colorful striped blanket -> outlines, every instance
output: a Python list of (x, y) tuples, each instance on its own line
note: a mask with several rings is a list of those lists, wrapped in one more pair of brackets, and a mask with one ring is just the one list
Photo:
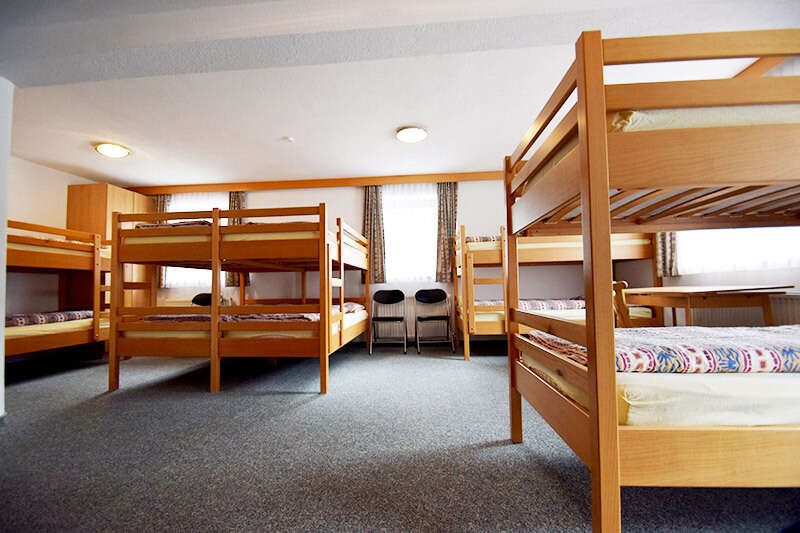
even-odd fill
[[(795, 373), (800, 372), (800, 325), (766, 327), (662, 327), (615, 329), (616, 368), (618, 372), (671, 373)], [(582, 364), (587, 365), (587, 352), (585, 347), (538, 330), (532, 330), (528, 335), (536, 343)]]
[(5, 327), (12, 327), (47, 324), (60, 322), (64, 322), (87, 319), (93, 317), (93, 310), (79, 310), (77, 311), (61, 311), (40, 313), (14, 314), (6, 316)]

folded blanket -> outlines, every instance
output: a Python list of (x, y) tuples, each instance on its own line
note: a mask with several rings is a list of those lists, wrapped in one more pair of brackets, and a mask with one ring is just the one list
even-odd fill
[(18, 314), (6, 315), (5, 327), (11, 327), (24, 326), (38, 324), (48, 324), (53, 323), (87, 319), (93, 317), (93, 310), (80, 310), (76, 311), (61, 311), (40, 313)]
[[(620, 372), (686, 373), (754, 373), (758, 372), (787, 373), (800, 372), (800, 325), (766, 327), (675, 327), (627, 328), (615, 330), (616, 369)], [(582, 364), (587, 365), (587, 352), (585, 347), (538, 330), (533, 330), (527, 335), (538, 344)]]

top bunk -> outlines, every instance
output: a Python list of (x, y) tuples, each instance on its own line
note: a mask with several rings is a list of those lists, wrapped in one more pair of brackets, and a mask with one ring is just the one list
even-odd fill
[(326, 259), (343, 264), (346, 269), (368, 269), (368, 240), (339, 218), (334, 228), (327, 227), (325, 203), (318, 206), (185, 212), (134, 214), (114, 214), (114, 241), (120, 262), (209, 269), (218, 258), (221, 270), (235, 272), (255, 272), (310, 271), (319, 270)]
[[(610, 223), (613, 233), (744, 227), (800, 225), (800, 87), (800, 76), (762, 76), (782, 61), (800, 55), (800, 30), (791, 29), (612, 39), (600, 39), (596, 32), (585, 32), (577, 46), (575, 60), (513, 153), (506, 158), (506, 186), (511, 232), (516, 235), (581, 234), (583, 224), (581, 198), (588, 164), (602, 161), (607, 167)], [(683, 81), (605, 84), (603, 74), (604, 66), (726, 59), (757, 58), (753, 64), (732, 78)]]
[[(561, 264), (583, 262), (583, 245), (580, 235), (530, 235), (517, 238), (517, 253), (518, 263), (523, 265)], [(455, 238), (456, 261), (459, 274), (464, 261), (465, 252), (469, 254), (474, 265), (489, 266), (502, 266), (505, 245), (505, 228), (500, 227), (500, 233), (496, 235), (472, 236), (466, 234), (466, 228), (462, 225), (460, 229), (460, 235)], [(621, 233), (612, 236), (612, 260), (629, 260), (652, 259), (654, 255), (653, 235), (644, 233)]]
[(111, 248), (103, 244), (98, 234), (17, 221), (9, 219), (8, 224), (6, 265), (8, 270), (17, 271), (46, 271), (75, 270), (92, 271), (96, 268), (107, 272), (110, 268)]

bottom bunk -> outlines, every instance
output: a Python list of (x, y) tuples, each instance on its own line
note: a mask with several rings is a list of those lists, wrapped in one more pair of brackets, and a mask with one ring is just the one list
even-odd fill
[(17, 314), (7, 315), (4, 332), (5, 338), (5, 353), (6, 357), (39, 351), (48, 350), (109, 340), (109, 320), (103, 317), (99, 318), (97, 335), (95, 331), (95, 319), (91, 310), (80, 310), (78, 311), (64, 311), (40, 313)]
[[(669, 486), (800, 486), (800, 458), (795, 451), (800, 448), (800, 326), (706, 328), (700, 327), (616, 329), (616, 350), (620, 469), (622, 485)], [(588, 465), (591, 452), (587, 350), (582, 346), (536, 329), (528, 333), (514, 335), (513, 341), (519, 357), (512, 361), (512, 384), (523, 395)]]

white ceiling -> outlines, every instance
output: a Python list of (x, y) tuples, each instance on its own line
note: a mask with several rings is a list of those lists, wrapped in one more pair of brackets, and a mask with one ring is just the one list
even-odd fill
[[(13, 0), (0, 6), (0, 74), (16, 83), (12, 150), (17, 156), (83, 176), (137, 185), (489, 170), (499, 169), (503, 156), (511, 150), (571, 60), (572, 45), (580, 30), (598, 28), (613, 36), (798, 26), (800, 21), (798, 2), (706, 2), (629, 0), (538, 2), (510, 0), (491, 2), (440, 0), (425, 2), (358, 2), (284, 1), (240, 3), (203, 0), (112, 2), (95, 0), (41, 1), (38, 9), (29, 9), (31, 2)], [(105, 160), (90, 150), (92, 141), (112, 140), (132, 147), (134, 155), (122, 160)], [(422, 124), (431, 132), (429, 138), (419, 145), (404, 145), (393, 139), (393, 128), (408, 123)], [(696, 66), (691, 73), (703, 77), (726, 76), (738, 70), (747, 60)], [(614, 68), (608, 78), (621, 81), (632, 79), (633, 73)], [(665, 69), (646, 69), (637, 77), (663, 77)], [(296, 138), (294, 144), (280, 140), (285, 134)]]

